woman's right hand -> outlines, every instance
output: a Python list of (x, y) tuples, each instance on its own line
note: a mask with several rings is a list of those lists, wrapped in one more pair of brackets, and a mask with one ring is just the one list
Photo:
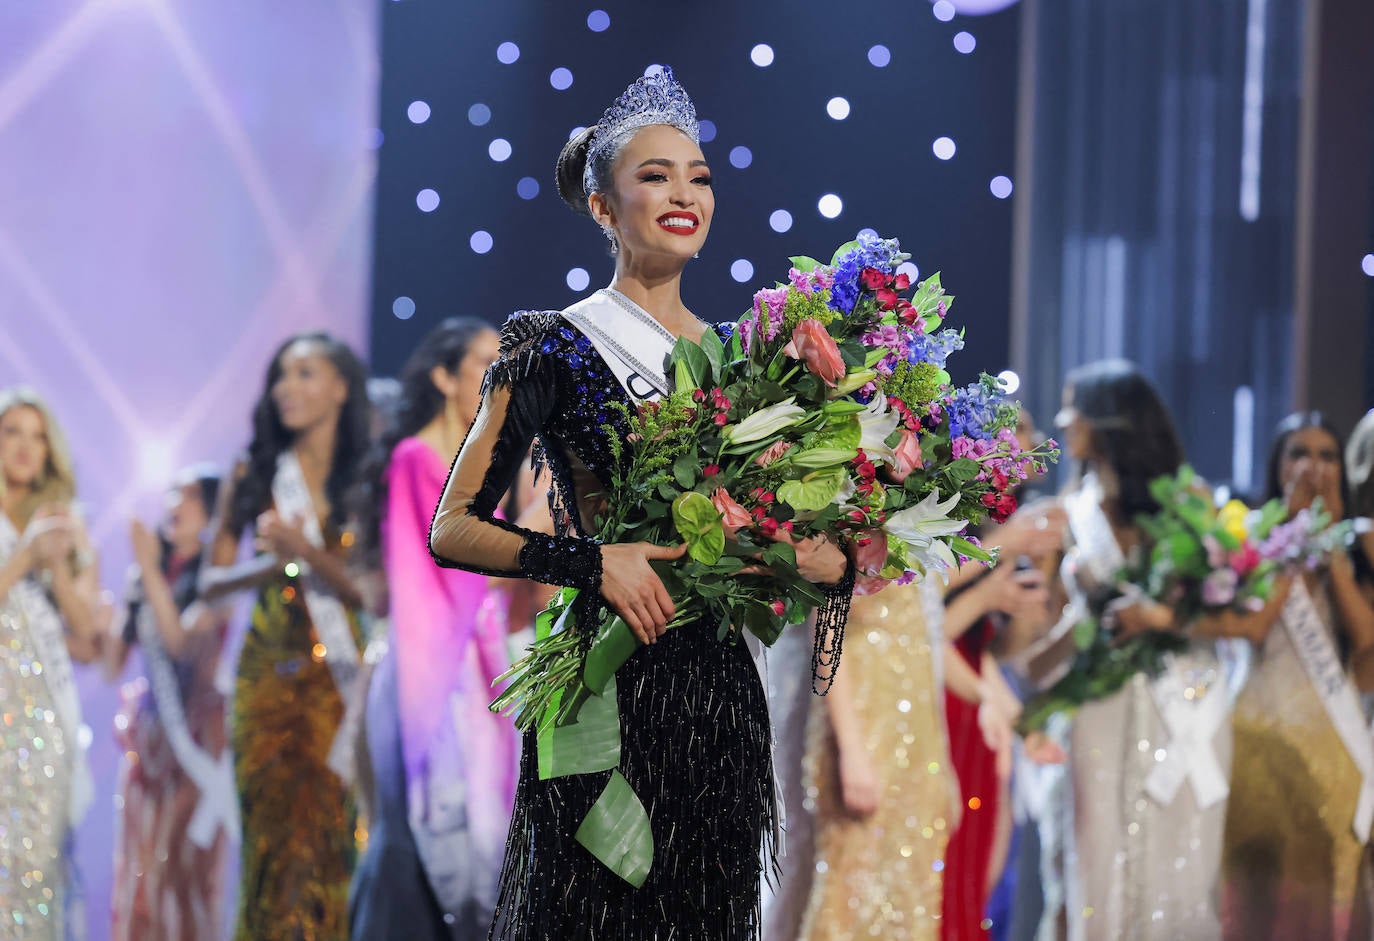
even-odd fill
[(860, 747), (839, 750), (839, 772), (842, 804), (847, 813), (856, 818), (866, 817), (877, 811), (881, 787), (878, 771), (866, 748)]
[(668, 623), (676, 613), (673, 602), (661, 580), (648, 562), (658, 560), (677, 560), (687, 551), (685, 543), (676, 547), (664, 547), (645, 542), (602, 545), (602, 565), (601, 594), (642, 643), (651, 644), (666, 631)]

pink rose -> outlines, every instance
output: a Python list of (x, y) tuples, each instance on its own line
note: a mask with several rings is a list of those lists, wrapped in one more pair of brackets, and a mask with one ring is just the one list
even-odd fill
[(755, 463), (761, 467), (766, 467), (775, 462), (792, 447), (792, 443), (785, 441), (778, 441), (771, 445), (755, 459)]
[(888, 553), (888, 545), (886, 535), (881, 529), (871, 528), (859, 532), (849, 547), (857, 572), (869, 576), (876, 576), (886, 564)]
[(824, 326), (813, 317), (800, 322), (793, 331), (791, 342), (784, 349), (786, 355), (803, 360), (808, 368), (828, 385), (832, 386), (845, 375), (846, 368), (837, 345)]
[(733, 535), (739, 528), (750, 526), (752, 521), (748, 512), (729, 495), (725, 488), (721, 487), (715, 490), (712, 496), (712, 504), (722, 515), (722, 521), (727, 535)]
[(890, 470), (890, 475), (895, 482), (902, 483), (913, 471), (923, 467), (923, 457), (918, 435), (907, 428), (903, 427), (900, 431), (900, 440), (894, 449), (894, 463)]

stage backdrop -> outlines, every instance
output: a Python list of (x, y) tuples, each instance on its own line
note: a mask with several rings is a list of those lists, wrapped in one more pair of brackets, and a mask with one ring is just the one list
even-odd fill
[[(247, 441), (249, 411), (271, 350), (294, 330), (324, 327), (361, 346), (365, 342), (375, 137), (377, 5), (373, 0), (240, 0), (231, 4), (168, 0), (21, 0), (0, 5), (0, 387), (27, 382), (49, 400), (72, 441), (82, 503), (101, 552), (102, 583), (112, 591), (121, 587), (129, 559), (125, 534), (130, 513), (154, 514), (168, 476), (184, 463), (208, 459), (226, 464)], [(87, 669), (80, 676), (100, 795), (77, 836), (91, 939), (107, 938), (116, 760), (111, 728), (118, 686)]]

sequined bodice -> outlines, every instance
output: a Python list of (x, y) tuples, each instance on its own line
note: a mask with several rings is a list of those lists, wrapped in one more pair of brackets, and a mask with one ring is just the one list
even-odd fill
[[(571, 508), (574, 496), (587, 496), (589, 480), (577, 472), (585, 467), (603, 489), (610, 484), (612, 465), (611, 434), (623, 440), (626, 433), (624, 414), (615, 404), (628, 405), (628, 397), (588, 338), (560, 318), (548, 324), (538, 352), (552, 364), (554, 406), (538, 436), (545, 456), (554, 474), (557, 488), (566, 505)], [(578, 514), (571, 514), (573, 525), (582, 530)]]

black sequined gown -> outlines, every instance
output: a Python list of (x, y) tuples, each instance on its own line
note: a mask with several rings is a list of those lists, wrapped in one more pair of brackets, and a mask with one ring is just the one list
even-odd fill
[[(621, 771), (648, 810), (655, 852), (647, 883), (635, 890), (576, 843), (574, 832), (607, 782), (610, 772), (539, 781), (533, 736), (527, 736), (491, 938), (610, 941), (726, 941), (759, 937), (760, 879), (774, 813), (768, 712), (758, 673), (744, 645), (717, 642), (714, 625), (699, 624), (672, 630), (651, 647), (641, 647), (616, 674), (622, 737)], [(501, 357), (489, 374), (477, 420), (456, 461), (430, 537), (438, 562), (496, 574), (519, 574), (545, 583), (577, 587), (594, 603), (599, 597), (600, 551), (583, 531), (577, 501), (604, 490), (610, 480), (605, 425), (623, 432), (612, 404), (626, 395), (589, 341), (556, 313), (520, 313), (503, 329)], [(534, 440), (554, 472), (555, 537), (530, 533), (494, 517), (495, 509)]]

